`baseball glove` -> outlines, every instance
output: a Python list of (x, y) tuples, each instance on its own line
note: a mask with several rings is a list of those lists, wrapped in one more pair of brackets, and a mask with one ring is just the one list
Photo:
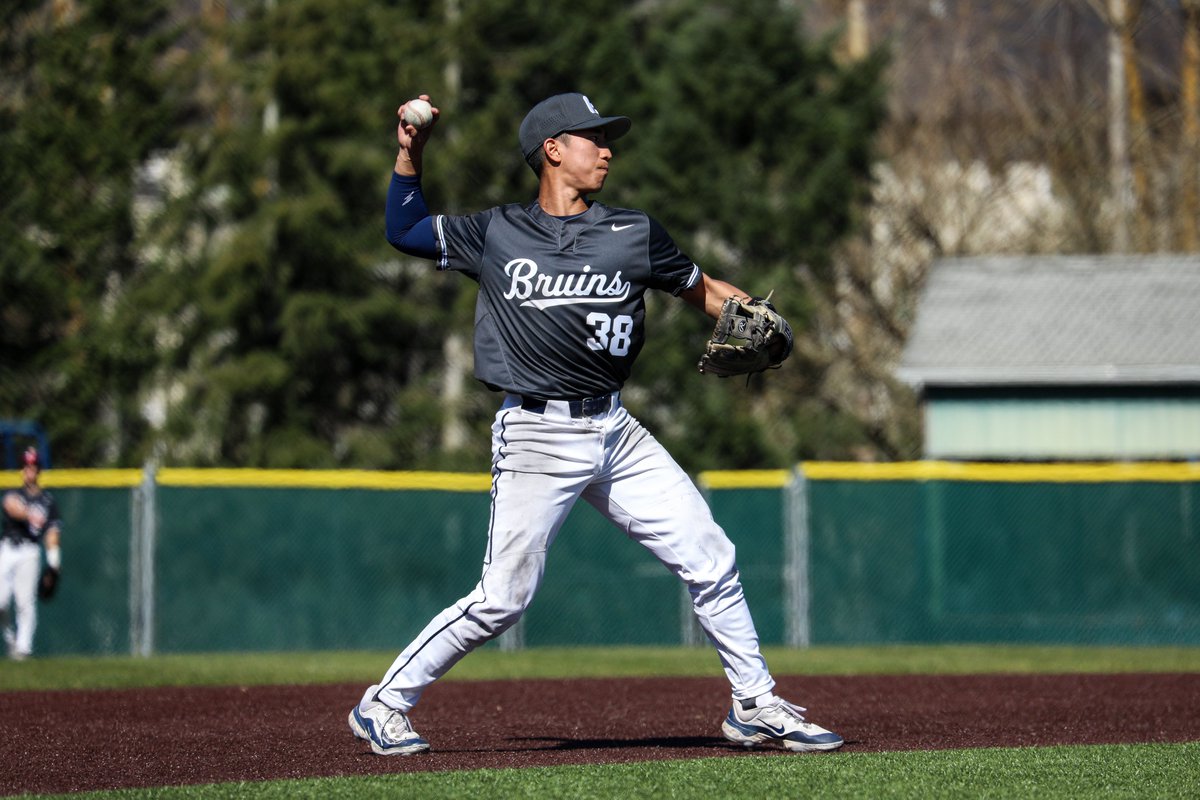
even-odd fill
[(793, 350), (793, 334), (789, 325), (770, 303), (768, 298), (754, 298), (745, 302), (732, 297), (725, 300), (715, 327), (698, 364), (699, 372), (723, 376), (748, 375), (779, 367)]
[(41, 599), (46, 600), (50, 599), (55, 595), (59, 581), (59, 570), (52, 567), (46, 567), (43, 571), (38, 586), (38, 594)]

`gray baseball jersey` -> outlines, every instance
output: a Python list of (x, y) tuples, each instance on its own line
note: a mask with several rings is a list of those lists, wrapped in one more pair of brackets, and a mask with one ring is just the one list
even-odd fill
[(554, 399), (600, 396), (621, 389), (644, 342), (644, 291), (655, 288), (676, 295), (698, 283), (701, 271), (676, 245), (662, 226), (641, 211), (611, 208), (595, 201), (584, 214), (562, 220), (547, 214), (535, 203), (505, 205), (467, 216), (438, 215), (434, 219), (439, 268), (460, 271), (480, 283), (475, 316), (475, 376), (491, 388), (525, 396)]

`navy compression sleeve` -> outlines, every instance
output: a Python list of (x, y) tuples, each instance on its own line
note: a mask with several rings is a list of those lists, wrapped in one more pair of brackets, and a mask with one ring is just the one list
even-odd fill
[(422, 193), (419, 176), (402, 176), (393, 172), (386, 203), (386, 229), (388, 242), (397, 249), (409, 255), (434, 259), (437, 254), (432, 221)]

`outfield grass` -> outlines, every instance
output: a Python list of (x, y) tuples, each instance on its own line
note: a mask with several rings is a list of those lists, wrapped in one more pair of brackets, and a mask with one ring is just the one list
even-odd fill
[(76, 794), (63, 797), (182, 800), (186, 798), (345, 798), (410, 797), (431, 800), (470, 798), (740, 798), (1039, 798), (1195, 798), (1200, 791), (1200, 743), (1173, 745), (1132, 745), (970, 750), (868, 754), (787, 755), (754, 756), (615, 765), (468, 771), (213, 785)]
[[(889, 753), (776, 754), (634, 764), (428, 773), (162, 788), (68, 795), (73, 798), (330, 798), (417, 797), (423, 800), (472, 797), (533, 798), (834, 798), (1167, 798), (1200, 796), (1200, 742), (1176, 745), (1089, 746)], [(244, 685), (375, 681), (387, 668), (395, 654), (375, 652), (167, 655), (145, 658), (52, 658), (0, 663), (0, 691), (13, 690), (191, 685)], [(801, 650), (766, 648), (766, 655), (775, 674), (924, 674), (1118, 672), (1200, 672), (1200, 648), (1114, 648), (975, 646), (818, 647)], [(460, 663), (445, 680), (572, 677), (721, 676), (714, 654), (706, 648), (541, 648), (511, 653), (485, 647)]]
[[(0, 661), (0, 690), (122, 688), (150, 686), (303, 684), (309, 683), (374, 682), (384, 673), (396, 654), (372, 651), (174, 655), (88, 658), (80, 657), (41, 658), (23, 662)], [(1200, 648), (1147, 648), (956, 645), (946, 646), (815, 647), (806, 649), (764, 648), (772, 672), (778, 675), (927, 674), (1117, 672), (1200, 672)], [(535, 648), (511, 653), (485, 647), (458, 664), (444, 680), (586, 677), (719, 676), (723, 674), (712, 648), (625, 648)]]

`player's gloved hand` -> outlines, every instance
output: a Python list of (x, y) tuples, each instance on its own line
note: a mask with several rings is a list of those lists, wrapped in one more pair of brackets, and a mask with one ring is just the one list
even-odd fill
[(59, 570), (49, 566), (44, 569), (38, 585), (38, 593), (40, 598), (44, 600), (50, 599), (55, 595), (59, 581)]
[(779, 367), (793, 350), (794, 338), (790, 326), (767, 299), (755, 298), (744, 302), (730, 296), (724, 303), (712, 334), (698, 364), (699, 372), (726, 377), (736, 375), (747, 375)]

